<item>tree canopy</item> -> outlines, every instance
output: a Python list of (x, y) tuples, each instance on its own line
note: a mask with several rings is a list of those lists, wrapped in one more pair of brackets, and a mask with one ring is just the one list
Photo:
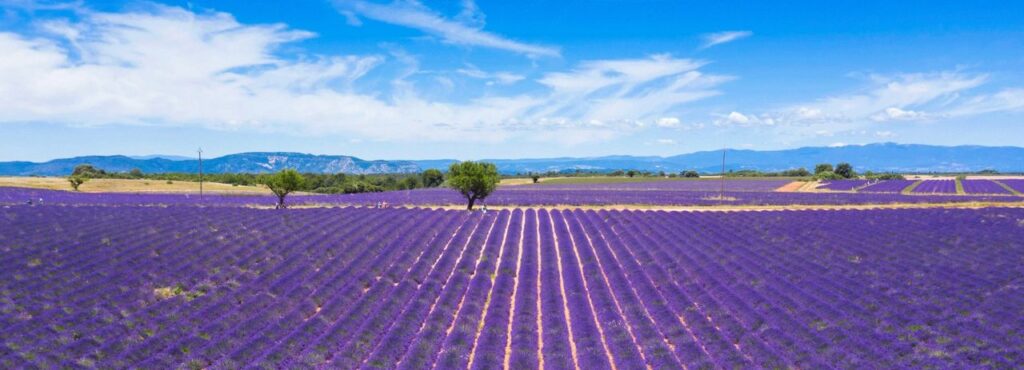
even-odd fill
[(815, 166), (814, 175), (818, 175), (824, 172), (834, 172), (833, 166), (831, 164), (827, 163), (822, 163)]
[(79, 191), (79, 186), (89, 180), (89, 178), (85, 176), (79, 175), (73, 175), (68, 178), (69, 182), (74, 191)]
[(857, 176), (853, 169), (852, 165), (846, 162), (842, 162), (837, 164), (834, 172), (838, 175), (844, 178), (848, 179), (853, 178)]
[(468, 201), (467, 209), (472, 210), (476, 201), (485, 199), (489, 195), (495, 190), (500, 179), (496, 166), (492, 163), (467, 161), (450, 164), (448, 175), (448, 185), (462, 194)]
[(267, 186), (278, 198), (277, 208), (285, 208), (285, 197), (292, 192), (302, 189), (305, 181), (302, 175), (297, 171), (293, 169), (286, 169), (274, 174), (263, 177), (261, 183)]
[(422, 173), (423, 183), (423, 187), (437, 187), (441, 185), (444, 181), (444, 176), (440, 170), (434, 169), (427, 169)]

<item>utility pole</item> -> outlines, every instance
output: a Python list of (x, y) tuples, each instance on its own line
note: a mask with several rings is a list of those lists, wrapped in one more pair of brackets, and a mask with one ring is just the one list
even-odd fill
[(720, 200), (725, 200), (724, 194), (726, 170), (725, 166), (726, 160), (726, 153), (727, 149), (723, 147), (722, 158), (722, 162), (720, 182)]
[(199, 191), (200, 199), (202, 202), (203, 198), (203, 182), (202, 161), (202, 151), (201, 147), (199, 147), (197, 153), (198, 151), (199, 167)]

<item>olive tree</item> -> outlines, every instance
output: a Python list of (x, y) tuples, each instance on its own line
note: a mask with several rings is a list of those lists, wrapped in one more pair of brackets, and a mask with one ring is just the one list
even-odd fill
[(423, 187), (437, 187), (441, 185), (444, 181), (444, 177), (441, 171), (434, 169), (427, 169), (422, 173), (423, 183)]
[(850, 179), (856, 177), (856, 173), (853, 169), (852, 165), (846, 162), (842, 162), (837, 164), (834, 172), (838, 175), (844, 178)]
[(278, 198), (278, 202), (276, 208), (281, 209), (285, 208), (285, 197), (292, 192), (302, 189), (305, 181), (302, 175), (294, 169), (286, 169), (279, 172), (262, 178), (261, 182), (271, 190)]
[(450, 164), (448, 175), (448, 182), (449, 186), (458, 191), (468, 200), (467, 209), (472, 210), (476, 201), (485, 199), (489, 195), (495, 190), (500, 179), (496, 166), (492, 163), (467, 161)]
[(73, 175), (68, 178), (69, 182), (74, 191), (79, 191), (79, 186), (83, 184), (89, 180), (89, 178), (84, 176), (77, 175)]
[(814, 171), (815, 175), (818, 175), (824, 172), (834, 172), (833, 166), (830, 164), (826, 163), (822, 163), (815, 166), (815, 170)]

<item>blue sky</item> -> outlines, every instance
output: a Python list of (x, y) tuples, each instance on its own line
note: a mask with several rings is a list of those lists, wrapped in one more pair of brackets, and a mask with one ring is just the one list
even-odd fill
[(851, 145), (884, 141), (949, 145), (1024, 145), (1024, 2), (808, 2), (556, 1), (375, 1), (363, 0), (96, 2), (0, 0), (0, 136), (0, 160), (41, 160), (85, 154), (192, 154), (197, 146), (213, 156), (245, 151), (286, 151), (354, 155), (370, 159), (501, 158), (623, 154), (668, 155), (722, 148), (780, 149), (804, 146)]

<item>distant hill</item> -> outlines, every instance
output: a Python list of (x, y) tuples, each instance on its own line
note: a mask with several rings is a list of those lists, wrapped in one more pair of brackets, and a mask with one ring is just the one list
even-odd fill
[[(948, 146), (881, 143), (838, 147), (807, 147), (795, 149), (771, 151), (741, 150), (729, 149), (726, 154), (727, 170), (776, 171), (804, 167), (810, 169), (817, 163), (851, 162), (858, 171), (867, 170), (891, 172), (964, 172), (990, 169), (1002, 172), (1024, 172), (1024, 147)], [(428, 168), (445, 169), (455, 159), (425, 160), (364, 160), (356, 157), (340, 155), (320, 155), (280, 152), (255, 152), (229, 155), (203, 160), (204, 171), (210, 173), (267, 173), (290, 167), (302, 172), (366, 174), (419, 172)], [(613, 156), (578, 158), (504, 159), (485, 160), (495, 163), (503, 174), (515, 173), (582, 170), (611, 171), (622, 169), (675, 172), (691, 169), (707, 173), (720, 171), (722, 151), (703, 151), (667, 157), (649, 156)], [(108, 171), (125, 172), (137, 167), (145, 173), (174, 172), (198, 172), (198, 160), (170, 156), (87, 156), (54, 160), (42, 163), (26, 162), (0, 162), (0, 175), (31, 175), (60, 176), (69, 174), (76, 165), (87, 163)]]

